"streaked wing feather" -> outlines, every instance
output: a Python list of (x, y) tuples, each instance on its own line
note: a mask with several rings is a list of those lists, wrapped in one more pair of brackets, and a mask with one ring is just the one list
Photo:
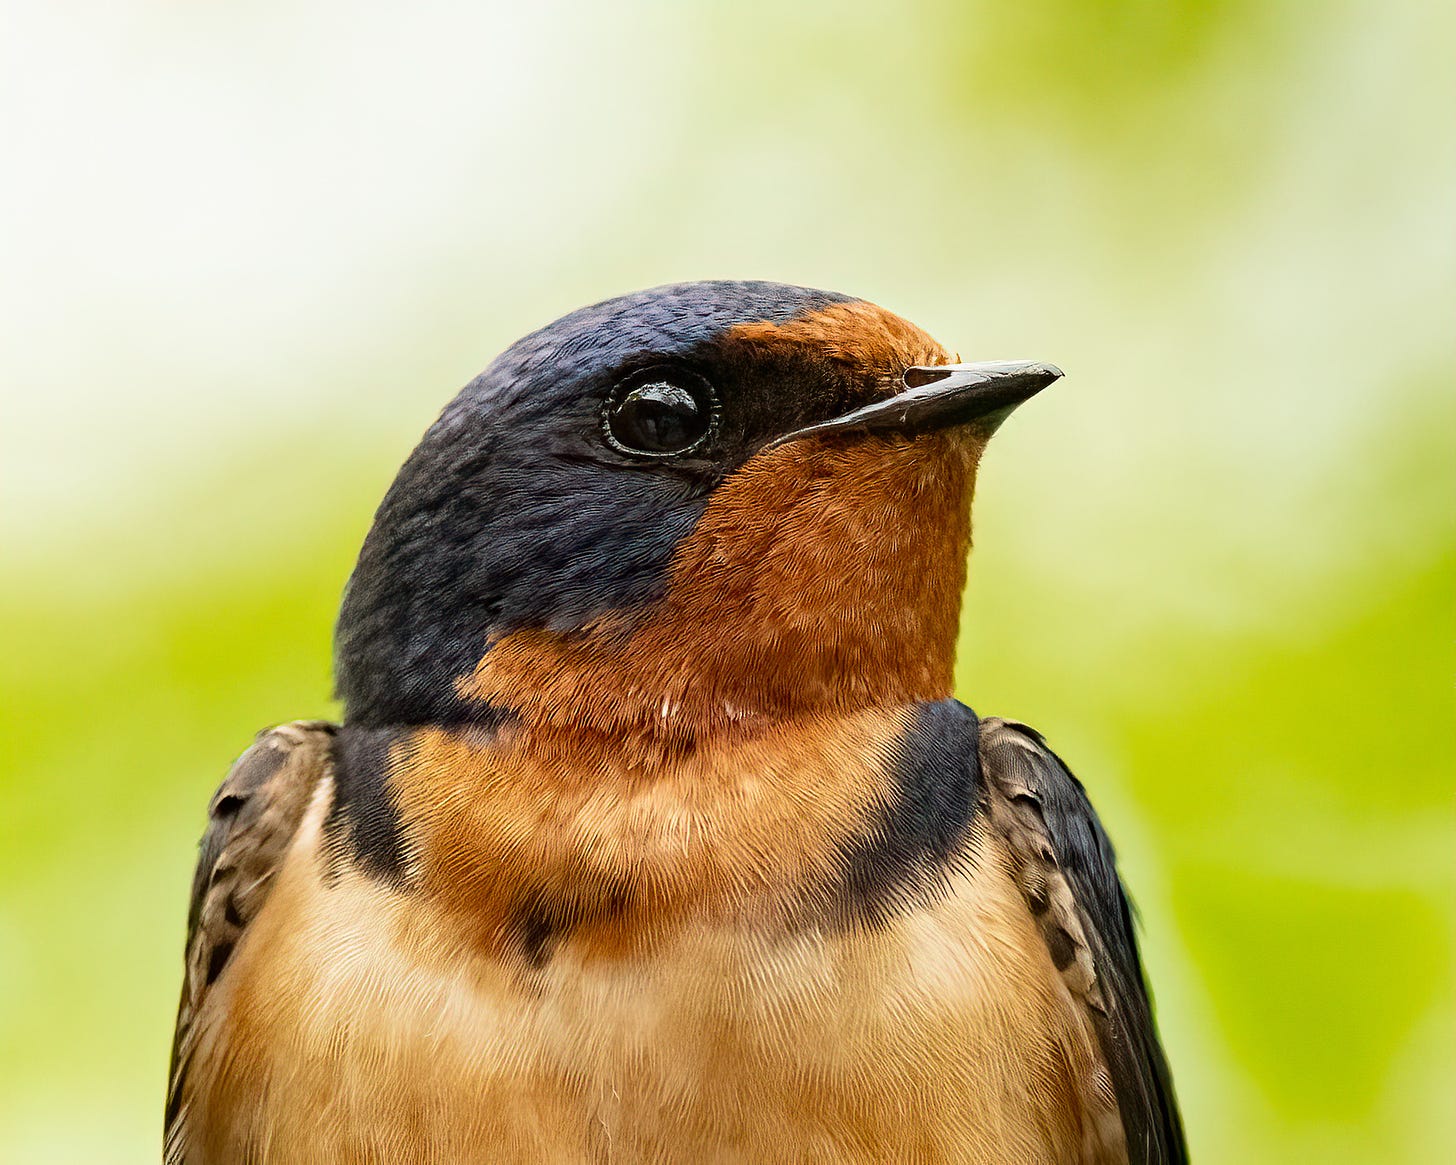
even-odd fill
[(199, 1034), (198, 1018), (207, 1001), (209, 990), (222, 974), (239, 940), (266, 900), (272, 881), (288, 850), (319, 780), (330, 771), (334, 725), (318, 721), (300, 721), (263, 731), (235, 763), (209, 804), (209, 823), (201, 841), (189, 908), (184, 977), (173, 1044), (164, 1132), (164, 1159), (170, 1165), (186, 1160), (186, 1141), (188, 1072)]
[(1113, 849), (1079, 781), (1033, 728), (1013, 722), (989, 718), (981, 722), (980, 750), (989, 819), (1009, 844), (1018, 880), (1069, 991), (1087, 1007), (1096, 1028), (1122, 1118), (1131, 1165), (1185, 1165), (1188, 1154), (1167, 1062), (1159, 1041), (1139, 955), (1131, 908), (1118, 876)]

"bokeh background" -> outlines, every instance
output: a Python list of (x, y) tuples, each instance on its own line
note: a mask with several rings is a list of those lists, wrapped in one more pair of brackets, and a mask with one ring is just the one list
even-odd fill
[(330, 623), (355, 550), (397, 465), (446, 399), (514, 337), (580, 304), (640, 286), (699, 276), (766, 277), (859, 293), (917, 320), (969, 358), (1049, 358), (1069, 374), (1002, 431), (983, 470), (958, 687), (974, 707), (1035, 722), (1080, 771), (1111, 828), (1146, 923), (1146, 954), (1198, 1161), (1425, 1163), (1453, 1159), (1453, 596), (1456, 592), (1456, 417), (1451, 330), (1456, 299), (1456, 87), (1451, 6), (1390, 0), (963, 3), (505, 4), (9, 0), (0, 41), (4, 572), (0, 590), (0, 1160), (17, 1163), (154, 1161), (193, 847), (210, 791), (258, 726), (330, 713)]

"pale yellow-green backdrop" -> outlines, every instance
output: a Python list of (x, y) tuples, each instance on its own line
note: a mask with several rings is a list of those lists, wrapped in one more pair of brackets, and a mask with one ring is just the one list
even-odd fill
[(3, 441), (3, 783), (0, 787), (0, 1161), (21, 1163), (154, 1161), (193, 847), (211, 789), (259, 725), (329, 713), (329, 625), (355, 549), (397, 464), (444, 401), (512, 338), (580, 304), (643, 285), (702, 276), (763, 277), (839, 289), (879, 301), (925, 325), (967, 357), (1055, 360), (1068, 377), (1007, 425), (984, 465), (958, 679), (963, 699), (1037, 724), (1080, 771), (1112, 831), (1145, 920), (1147, 958), (1196, 1156), (1203, 1162), (1427, 1163), (1452, 1159), (1452, 660), (1456, 469), (1451, 328), (1456, 299), (1451, 7), (1431, 1), (1036, 3), (412, 4), (22, 0), (6, 4), (0, 47)]

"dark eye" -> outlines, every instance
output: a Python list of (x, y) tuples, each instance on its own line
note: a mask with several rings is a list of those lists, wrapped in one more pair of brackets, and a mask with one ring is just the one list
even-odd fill
[(702, 378), (674, 372), (667, 375), (657, 373), (638, 377), (619, 388), (607, 406), (605, 424), (608, 441), (621, 451), (636, 455), (660, 457), (684, 454), (700, 447), (706, 442), (712, 427), (715, 401), (710, 386)]

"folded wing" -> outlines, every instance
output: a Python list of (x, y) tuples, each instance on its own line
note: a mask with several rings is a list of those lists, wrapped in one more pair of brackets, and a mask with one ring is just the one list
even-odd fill
[(209, 804), (209, 825), (201, 841), (189, 912), (184, 978), (174, 1038), (165, 1121), (164, 1159), (170, 1165), (187, 1161), (189, 1070), (205, 1022), (210, 990), (224, 970), (250, 922), (260, 911), (318, 784), (330, 769), (334, 726), (324, 722), (295, 722), (264, 731), (235, 764)]
[(1117, 873), (1113, 850), (1081, 785), (1038, 733), (1023, 724), (987, 718), (980, 725), (980, 751), (988, 820), (1006, 841), (1012, 855), (1013, 871), (1067, 986), (1091, 1014), (1122, 1117), (1129, 1160), (1133, 1165), (1182, 1165), (1189, 1158), (1167, 1063), (1157, 1034), (1138, 951), (1131, 908)]

